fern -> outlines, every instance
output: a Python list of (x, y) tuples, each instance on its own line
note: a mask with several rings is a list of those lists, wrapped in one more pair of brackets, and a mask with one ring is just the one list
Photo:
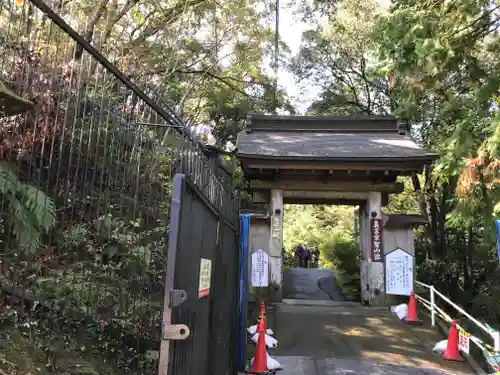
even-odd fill
[(21, 201), (11, 195), (7, 195), (6, 198), (9, 203), (8, 206), (9, 223), (12, 229), (12, 233), (16, 238), (18, 247), (23, 250), (31, 251), (35, 249), (39, 246), (41, 234), (37, 227), (33, 224), (31, 216), (32, 216), (27, 207), (23, 205)]
[(0, 193), (4, 195), (8, 195), (9, 194), (14, 195), (18, 186), (20, 183), (16, 175), (6, 166), (0, 163)]
[(23, 185), (18, 191), (24, 199), (24, 204), (32, 215), (32, 223), (44, 232), (48, 232), (54, 226), (56, 219), (56, 208), (53, 200), (40, 190), (32, 186), (27, 185)]
[(18, 248), (26, 250), (33, 250), (39, 246), (42, 234), (47, 232), (55, 225), (56, 219), (56, 210), (54, 201), (40, 190), (32, 186), (22, 183), (11, 169), (6, 164), (0, 164), (0, 192), (7, 204), (6, 211), (6, 226), (10, 227), (17, 243)]

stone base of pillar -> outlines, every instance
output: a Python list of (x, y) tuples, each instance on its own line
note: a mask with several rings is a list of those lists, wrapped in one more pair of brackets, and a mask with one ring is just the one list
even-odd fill
[(269, 286), (269, 298), (270, 302), (279, 303), (281, 302), (283, 297), (282, 288), (281, 286), (275, 284)]
[(274, 302), (281, 302), (282, 298), (283, 278), (283, 267), (282, 269), (283, 260), (281, 256), (270, 256), (269, 260), (270, 262), (270, 277), (269, 292), (270, 300)]

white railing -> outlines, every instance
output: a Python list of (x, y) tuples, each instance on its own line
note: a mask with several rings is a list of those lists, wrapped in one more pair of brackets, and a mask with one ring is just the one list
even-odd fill
[(471, 334), (457, 323), (457, 328), (470, 334), (469, 339), (483, 351), (483, 352), (495, 357), (500, 355), (500, 332), (494, 330), (485, 324), (479, 321), (469, 314), (462, 308), (453, 302), (444, 295), (435, 289), (433, 285), (428, 285), (421, 282), (415, 281), (415, 284), (425, 289), (429, 290), (430, 300), (428, 300), (419, 295), (415, 291), (415, 296), (420, 303), (430, 311), (431, 315), (431, 325), (435, 327), (436, 321), (436, 316), (440, 317), (448, 323), (455, 319), (452, 318), (436, 304), (436, 297), (438, 297), (456, 310), (460, 314), (466, 318), (482, 330), (493, 339), (494, 345), (493, 347)]

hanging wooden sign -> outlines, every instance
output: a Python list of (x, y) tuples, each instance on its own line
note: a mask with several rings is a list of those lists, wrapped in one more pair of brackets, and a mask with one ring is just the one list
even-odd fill
[(370, 226), (371, 232), (370, 230), (371, 240), (371, 258), (372, 262), (383, 262), (383, 223), (382, 219), (370, 219)]

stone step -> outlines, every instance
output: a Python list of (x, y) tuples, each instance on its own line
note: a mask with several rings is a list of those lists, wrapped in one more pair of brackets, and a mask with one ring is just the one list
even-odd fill
[(379, 316), (382, 315), (391, 314), (389, 307), (385, 306), (380, 306), (374, 307), (364, 306), (359, 303), (353, 302), (322, 301), (300, 300), (283, 300), (282, 303), (274, 304), (278, 312), (283, 312), (297, 314), (336, 314), (369, 316), (374, 314)]

